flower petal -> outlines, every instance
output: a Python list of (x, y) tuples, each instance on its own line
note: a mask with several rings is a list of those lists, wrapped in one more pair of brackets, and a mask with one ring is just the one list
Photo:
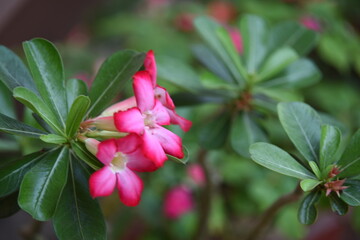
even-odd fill
[(152, 82), (153, 87), (157, 86), (156, 85), (157, 70), (155, 58), (153, 50), (149, 50), (146, 55), (144, 62), (145, 71), (146, 70), (147, 70), (151, 76)]
[(98, 151), (96, 155), (96, 156), (103, 164), (107, 166), (110, 164), (114, 157), (117, 151), (117, 147), (114, 139), (108, 139), (110, 140), (106, 140), (100, 143), (98, 147)]
[(137, 106), (135, 96), (130, 97), (120, 102), (114, 104), (103, 111), (100, 116), (113, 116), (114, 113), (120, 111), (124, 111)]
[(181, 138), (172, 132), (162, 127), (157, 127), (157, 128), (152, 129), (153, 135), (161, 145), (163, 149), (166, 153), (181, 159), (182, 157), (183, 159), (184, 155), (182, 148), (182, 142)]
[(116, 113), (114, 113), (114, 122), (116, 127), (118, 131), (123, 132), (134, 133), (141, 134), (144, 129), (144, 121), (141, 113), (137, 107), (133, 108), (132, 108), (125, 111), (120, 111)]
[(154, 90), (155, 98), (159, 100), (166, 108), (173, 109), (175, 108), (175, 106), (169, 94), (166, 90), (166, 89), (158, 85), (154, 88)]
[(115, 174), (111, 171), (110, 167), (106, 166), (90, 175), (89, 182), (90, 193), (93, 198), (102, 196), (106, 196), (110, 195), (113, 191), (116, 183), (116, 178)]
[(113, 116), (108, 116), (104, 117), (100, 116), (93, 119), (90, 119), (82, 123), (82, 125), (85, 125), (94, 126), (98, 129), (109, 131), (116, 131), (116, 128), (114, 122)]
[(119, 196), (121, 200), (125, 205), (130, 206), (137, 206), (141, 199), (141, 195), (143, 188), (143, 183), (141, 179), (131, 170), (127, 168), (124, 169), (116, 174), (117, 178), (117, 187), (119, 191)]
[(184, 118), (179, 115), (173, 110), (167, 109), (167, 111), (170, 117), (170, 123), (172, 124), (179, 125), (182, 130), (186, 132), (191, 128), (192, 124), (192, 122)]
[(163, 149), (163, 148), (158, 140), (152, 133), (148, 131), (144, 131), (143, 138), (143, 151), (145, 156), (154, 162), (157, 167), (161, 167), (167, 159), (167, 157)]
[(138, 106), (141, 112), (146, 112), (144, 111), (153, 109), (155, 103), (154, 90), (153, 85), (152, 87), (151, 77), (148, 71), (138, 71), (134, 76), (133, 87), (136, 100)]
[(170, 117), (167, 110), (160, 102), (161, 101), (156, 100), (155, 103), (155, 105), (152, 111), (152, 113), (155, 117), (155, 120), (156, 124), (161, 125), (169, 125), (170, 123)]
[(145, 156), (142, 150), (143, 149), (137, 149), (137, 150), (129, 154), (127, 154), (127, 157), (128, 161), (126, 166), (132, 170), (134, 171), (143, 172), (149, 172), (157, 170), (158, 168), (153, 161), (146, 157)]
[(133, 152), (138, 149), (142, 143), (142, 139), (137, 135), (132, 133), (122, 138), (118, 139), (116, 139), (117, 151), (120, 152), (127, 154), (127, 155)]

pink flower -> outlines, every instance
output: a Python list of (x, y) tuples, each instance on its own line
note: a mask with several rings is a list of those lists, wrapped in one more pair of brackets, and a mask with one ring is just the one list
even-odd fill
[(344, 190), (345, 189), (349, 187), (347, 186), (343, 186), (344, 182), (345, 184), (345, 179), (341, 179), (343, 180), (337, 180), (328, 182), (324, 184), (324, 185), (326, 189), (326, 196), (329, 196), (332, 191), (335, 192), (340, 198), (340, 191)]
[(192, 164), (188, 166), (187, 171), (188, 176), (193, 180), (193, 182), (201, 186), (204, 185), (205, 181), (205, 176), (202, 166), (198, 164)]
[(235, 28), (228, 28), (228, 31), (232, 40), (233, 43), (237, 51), (237, 52), (241, 54), (243, 51), (243, 47), (242, 38), (239, 30)]
[[(94, 139), (90, 141), (85, 141), (88, 149), (94, 149), (97, 145), (97, 151), (96, 156), (105, 166), (91, 175), (89, 181), (90, 193), (92, 197), (107, 196), (111, 194), (116, 186), (119, 192), (119, 197), (124, 204), (128, 206), (136, 206), (140, 201), (143, 188), (142, 180), (133, 172), (135, 171), (142, 172), (153, 171), (157, 169), (153, 162), (145, 157), (141, 150), (141, 140), (136, 134), (129, 134), (128, 136), (118, 139), (110, 139), (97, 144)], [(88, 146), (92, 144), (93, 146)]]
[(166, 153), (172, 155), (178, 158), (183, 158), (182, 141), (180, 137), (161, 126), (170, 124), (170, 117), (168, 112), (158, 99), (155, 99), (153, 86), (151, 76), (147, 71), (139, 71), (134, 76), (133, 87), (137, 104), (138, 105), (125, 111), (121, 111), (114, 113), (114, 123), (119, 132), (135, 133), (141, 136), (143, 140), (143, 149), (145, 156), (151, 159), (159, 168), (167, 159)]
[(185, 186), (177, 186), (173, 188), (166, 194), (165, 199), (164, 210), (165, 216), (172, 219), (176, 219), (180, 217), (186, 213), (192, 210), (194, 205), (193, 203), (193, 199), (190, 190)]
[(300, 18), (300, 23), (306, 27), (307, 28), (311, 30), (317, 31), (318, 32), (322, 30), (322, 27), (318, 20), (316, 18), (309, 16), (304, 16)]

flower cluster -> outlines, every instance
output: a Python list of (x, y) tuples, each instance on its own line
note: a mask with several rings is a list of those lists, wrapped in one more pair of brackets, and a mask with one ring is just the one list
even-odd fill
[[(83, 132), (83, 136), (96, 136), (104, 139), (110, 137), (110, 138), (101, 142), (94, 138), (85, 138), (84, 141), (89, 151), (93, 153), (104, 165), (104, 167), (92, 174), (89, 181), (91, 196), (96, 197), (110, 195), (116, 186), (118, 188), (121, 201), (128, 206), (134, 206), (139, 203), (143, 186), (142, 180), (137, 176), (135, 172), (147, 172), (154, 171), (161, 167), (167, 159), (167, 154), (180, 158), (184, 157), (181, 138), (162, 126), (173, 124), (179, 125), (184, 131), (188, 131), (191, 126), (191, 122), (176, 113), (174, 104), (166, 89), (158, 85), (156, 81), (157, 69), (154, 54), (151, 49), (146, 55), (144, 63), (145, 70), (137, 72), (133, 77), (133, 86), (134, 96), (115, 104), (107, 109), (99, 116), (93, 119), (89, 119), (82, 123)], [(111, 138), (118, 135), (119, 138)]]

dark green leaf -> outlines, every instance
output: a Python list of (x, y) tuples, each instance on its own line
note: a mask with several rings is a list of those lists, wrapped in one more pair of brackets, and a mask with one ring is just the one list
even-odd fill
[(342, 172), (339, 175), (339, 177), (344, 177), (355, 176), (360, 174), (360, 128), (352, 137), (343, 154), (341, 158), (337, 164), (338, 165), (340, 166)]
[(312, 190), (322, 182), (316, 179), (305, 179), (300, 182), (300, 185), (303, 191), (310, 191)]
[(298, 217), (299, 221), (303, 224), (311, 224), (315, 222), (317, 215), (317, 210), (315, 206), (315, 205), (319, 200), (321, 196), (321, 191), (312, 191), (304, 198), (300, 205), (300, 207), (298, 213)]
[(14, 192), (18, 189), (23, 178), (27, 171), (33, 167), (37, 162), (45, 156), (46, 152), (37, 152), (25, 156), (17, 160), (13, 161), (6, 165), (1, 167), (0, 172), (0, 198)]
[(67, 102), (68, 106), (72, 106), (73, 103), (76, 98), (81, 95), (87, 96), (88, 94), (88, 89), (86, 84), (83, 80), (77, 79), (70, 79), (66, 82), (66, 86)]
[(31, 76), (28, 70), (24, 64), (18, 56), (10, 50), (5, 47), (0, 45), (0, 79), (11, 91), (15, 88), (21, 86), (28, 88), (35, 92), (37, 92), (35, 85)]
[(15, 110), (12, 95), (8, 88), (0, 81), (0, 113), (12, 118), (16, 118)]
[(315, 176), (304, 167), (291, 156), (288, 153), (274, 145), (266, 143), (258, 142), (260, 143), (255, 143), (250, 146), (250, 151), (251, 157), (254, 161), (263, 166), (279, 173), (289, 176), (301, 179), (309, 179), (307, 178), (315, 179)]
[(326, 169), (328, 165), (333, 164), (337, 159), (333, 158), (336, 156), (337, 151), (338, 151), (341, 140), (341, 131), (336, 127), (329, 125), (322, 125), (321, 130), (320, 151), (320, 169), (322, 170)]
[(20, 208), (18, 205), (17, 200), (18, 196), (18, 192), (15, 192), (10, 195), (3, 197), (0, 198), (0, 218), (5, 218), (10, 216), (14, 214), (20, 210)]
[(317, 38), (317, 34), (313, 31), (306, 28), (302, 26), (296, 22), (284, 22), (275, 26), (270, 30), (269, 39), (269, 43), (268, 45), (271, 50), (281, 47), (288, 46), (296, 50), (299, 55), (305, 55), (314, 47)]
[(249, 150), (250, 145), (256, 142), (264, 142), (268, 140), (265, 134), (248, 112), (244, 112), (240, 114), (238, 114), (232, 123), (232, 127), (230, 133), (230, 140), (232, 148), (239, 154), (245, 157), (250, 157)]
[(53, 218), (53, 224), (57, 237), (61, 240), (82, 240), (95, 239), (97, 240), (106, 239), (106, 225), (98, 202), (90, 196), (88, 183), (89, 173), (77, 161), (73, 156), (70, 163), (70, 172), (67, 183), (63, 191)]
[(42, 135), (41, 134), (40, 139), (43, 141), (47, 143), (56, 144), (63, 144), (67, 142), (68, 141), (65, 137), (54, 134), (49, 134), (47, 135)]
[(174, 94), (171, 96), (176, 106), (191, 106), (203, 103), (225, 103), (229, 101), (230, 100), (229, 91), (213, 90), (202, 90), (204, 91), (200, 91), (195, 94), (189, 92), (185, 93), (180, 93)]
[(95, 170), (97, 170), (103, 167), (103, 164), (93, 155), (88, 151), (83, 143), (74, 141), (72, 142), (71, 143), (72, 149), (78, 158), (82, 160), (89, 166)]
[(225, 143), (228, 137), (229, 132), (230, 128), (230, 117), (228, 113), (221, 113), (213, 118), (202, 126), (199, 133), (199, 139), (200, 143), (204, 148), (209, 149), (214, 149), (222, 147)]
[(89, 97), (80, 95), (76, 98), (71, 107), (69, 113), (68, 117), (66, 121), (66, 135), (72, 138), (79, 128), (80, 124), (84, 118), (87, 111), (90, 105), (90, 101)]
[(68, 111), (66, 98), (65, 85), (64, 73), (62, 60), (55, 46), (50, 42), (44, 39), (38, 38), (28, 41), (24, 41), (23, 46), (28, 63), (31, 72), (38, 90), (43, 100), (54, 113), (57, 117), (62, 126), (65, 126), (65, 121)]
[(346, 181), (344, 185), (345, 186), (349, 187), (343, 190), (342, 189), (341, 196), (340, 194), (342, 200), (351, 206), (360, 206), (360, 180), (346, 180)]
[(334, 193), (331, 193), (329, 196), (330, 203), (332, 211), (338, 214), (339, 215), (345, 215), (347, 213), (348, 209), (348, 205), (342, 200)]
[(40, 130), (32, 127), (15, 119), (8, 117), (7, 116), (0, 113), (0, 132), (3, 132), (16, 135), (23, 136), (38, 138), (41, 137), (39, 136), (47, 133), (45, 132)]
[(18, 201), (21, 208), (31, 214), (35, 219), (43, 221), (52, 217), (55, 211), (57, 204), (67, 180), (69, 160), (70, 156), (68, 147), (62, 147), (50, 152), (37, 164), (29, 171), (25, 175), (20, 188), (19, 199)]
[(28, 89), (22, 87), (18, 87), (14, 89), (14, 97), (19, 101), (28, 107), (34, 112), (40, 116), (47, 123), (58, 133), (61, 134), (63, 133), (62, 129), (61, 124), (58, 120), (58, 119), (50, 109), (47, 104), (34, 93), (32, 92)]
[(119, 94), (122, 89), (124, 89), (125, 85), (131, 78), (135, 73), (140, 68), (143, 63), (144, 58), (144, 54), (140, 53), (130, 50), (123, 50), (125, 51), (120, 51), (110, 56), (102, 65), (92, 85), (89, 95), (92, 104), (89, 110), (87, 115), (91, 117), (98, 115), (102, 111), (106, 108), (117, 94)]
[(291, 102), (287, 103), (282, 103), (278, 104), (278, 112), (281, 123), (287, 134), (300, 153), (304, 156), (306, 160), (310, 161), (319, 162), (319, 153), (321, 133), (321, 121), (316, 111), (309, 106), (303, 103), (299, 102)]
[(46, 131), (50, 133), (54, 133), (54, 130), (37, 114), (36, 113), (32, 113), (33, 118), (34, 118), (39, 125)]
[(255, 74), (263, 61), (267, 53), (266, 44), (267, 27), (265, 21), (261, 18), (257, 16), (253, 15), (246, 15), (241, 18), (239, 29), (240, 27), (241, 35), (243, 40), (245, 63), (246, 61), (246, 67), (249, 74)]

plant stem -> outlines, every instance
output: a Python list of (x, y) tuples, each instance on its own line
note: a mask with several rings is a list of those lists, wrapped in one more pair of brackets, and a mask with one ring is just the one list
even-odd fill
[(206, 157), (207, 151), (203, 149), (202, 148), (199, 152), (198, 157), (198, 161), (201, 166), (203, 169), (205, 177), (205, 183), (203, 191), (200, 197), (199, 211), (199, 215), (197, 225), (198, 225), (194, 234), (193, 239), (195, 240), (199, 240), (206, 239), (208, 230), (208, 222), (211, 208), (212, 188), (213, 188), (209, 169), (206, 164)]
[(291, 193), (285, 195), (281, 197), (270, 206), (264, 213), (261, 217), (257, 224), (255, 226), (250, 232), (246, 240), (254, 240), (258, 239), (267, 227), (269, 223), (274, 217), (280, 209), (289, 204), (297, 201), (301, 196), (303, 192), (299, 184), (298, 184), (295, 190)]

